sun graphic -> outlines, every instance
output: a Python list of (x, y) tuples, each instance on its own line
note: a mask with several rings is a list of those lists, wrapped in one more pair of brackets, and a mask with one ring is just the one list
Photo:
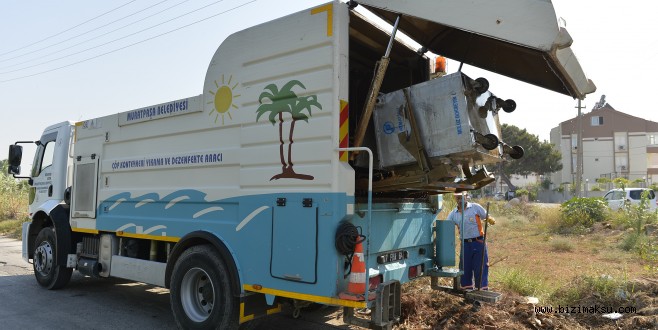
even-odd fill
[(233, 103), (234, 99), (241, 96), (238, 94), (234, 94), (234, 90), (240, 84), (235, 82), (235, 85), (231, 86), (232, 76), (229, 76), (228, 81), (225, 82), (225, 78), (222, 74), (221, 81), (221, 85), (216, 81), (214, 81), (216, 87), (216, 91), (210, 90), (209, 93), (214, 95), (214, 99), (206, 104), (214, 104), (214, 108), (209, 113), (209, 115), (215, 114), (215, 122), (216, 124), (221, 114), (222, 126), (225, 122), (225, 113), (232, 121), (232, 117), (230, 113), (231, 108), (238, 109), (238, 106)]

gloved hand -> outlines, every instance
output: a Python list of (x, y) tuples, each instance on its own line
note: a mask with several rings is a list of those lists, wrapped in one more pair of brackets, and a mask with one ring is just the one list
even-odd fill
[(488, 216), (486, 220), (489, 225), (495, 225), (496, 221), (495, 220), (492, 216)]

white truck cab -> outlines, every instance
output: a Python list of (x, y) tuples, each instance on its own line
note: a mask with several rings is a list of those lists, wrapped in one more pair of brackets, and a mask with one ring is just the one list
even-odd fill
[(21, 178), (20, 158), (22, 157), (22, 144), (33, 144), (37, 146), (29, 176), (24, 178), (28, 178), (31, 186), (29, 197), (29, 215), (33, 216), (39, 212), (49, 213), (57, 205), (64, 202), (67, 197), (67, 189), (70, 185), (70, 179), (68, 173), (72, 159), (69, 154), (71, 143), (71, 136), (73, 126), (71, 122), (62, 122), (46, 128), (39, 140), (33, 142), (20, 141), (10, 147), (9, 159), (14, 163), (10, 166), (9, 173)]

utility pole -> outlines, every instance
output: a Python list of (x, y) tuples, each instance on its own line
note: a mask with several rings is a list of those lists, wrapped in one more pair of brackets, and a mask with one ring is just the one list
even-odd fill
[(581, 105), (581, 101), (582, 100), (578, 99), (578, 106), (576, 107), (578, 110), (578, 116), (577, 121), (578, 121), (577, 144), (577, 157), (576, 180), (576, 197), (582, 197), (581, 190), (582, 179), (583, 169), (583, 157), (582, 134), (582, 110), (583, 106)]

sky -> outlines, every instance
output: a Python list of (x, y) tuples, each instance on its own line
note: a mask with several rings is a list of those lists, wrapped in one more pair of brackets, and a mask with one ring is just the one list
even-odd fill
[[(20, 140), (36, 140), (47, 126), (64, 121), (80, 121), (201, 94), (208, 63), (221, 43), (230, 34), (267, 21), (327, 2), (323, 0), (294, 1), (290, 0), (131, 0), (97, 1), (74, 0), (44, 1), (4, 0), (0, 5), (4, 17), (0, 22), (0, 137), (0, 145), (8, 145)], [(565, 20), (567, 29), (574, 40), (572, 48), (586, 74), (597, 85), (597, 91), (582, 101), (587, 113), (605, 93), (607, 102), (617, 110), (653, 121), (658, 121), (658, 112), (650, 100), (655, 91), (653, 77), (658, 77), (658, 23), (650, 1), (582, 0), (578, 1), (554, 0), (557, 17)], [(561, 122), (575, 117), (577, 101), (567, 96), (465, 65), (462, 71), (473, 78), (484, 77), (490, 81), (490, 90), (503, 99), (515, 99), (517, 110), (511, 114), (501, 113), (501, 122), (523, 127), (543, 140), (548, 140), (550, 130)], [(448, 72), (458, 69), (459, 62), (448, 61)], [(31, 157), (26, 149), (24, 163), (30, 163)], [(6, 159), (6, 154), (0, 154), (0, 159)]]

